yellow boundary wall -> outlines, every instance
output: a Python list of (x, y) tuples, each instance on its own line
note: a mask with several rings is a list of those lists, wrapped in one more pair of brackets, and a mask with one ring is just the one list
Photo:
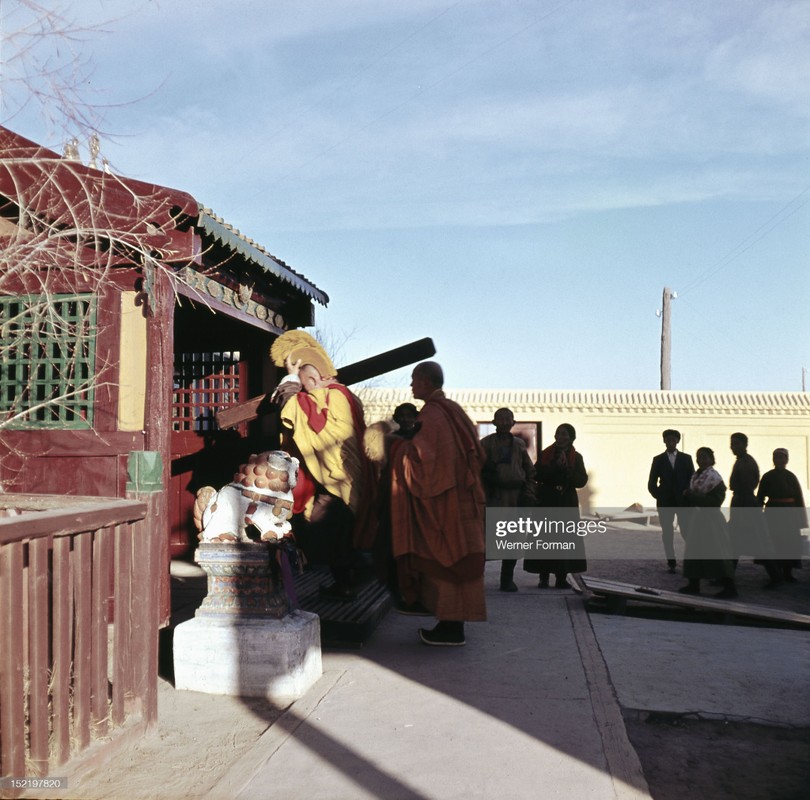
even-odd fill
[[(708, 446), (715, 451), (717, 469), (727, 482), (735, 459), (729, 448), (729, 434), (739, 430), (749, 436), (749, 450), (763, 473), (772, 467), (772, 451), (785, 446), (791, 454), (788, 468), (796, 474), (805, 491), (805, 502), (810, 499), (810, 393), (749, 392), (503, 390), (445, 389), (448, 396), (460, 403), (475, 423), (491, 423), (496, 408), (510, 407), (517, 421), (542, 423), (542, 447), (551, 443), (556, 426), (564, 422), (572, 424), (577, 430), (576, 448), (582, 453), (589, 476), (588, 486), (579, 494), (583, 508), (624, 508), (634, 503), (653, 508), (654, 500), (647, 492), (647, 481), (652, 458), (663, 451), (662, 430), (673, 427), (682, 433), (680, 449), (694, 456), (697, 447)], [(402, 402), (414, 402), (409, 389), (363, 388), (358, 390), (369, 423), (390, 417), (395, 407)]]

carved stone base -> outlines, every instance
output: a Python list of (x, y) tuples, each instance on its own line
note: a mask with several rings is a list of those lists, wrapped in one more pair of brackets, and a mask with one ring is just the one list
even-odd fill
[(278, 706), (285, 706), (304, 695), (322, 675), (322, 669), (319, 619), (317, 615), (297, 610), (280, 619), (233, 618), (208, 616), (197, 617), (179, 625), (174, 630), (174, 668), (176, 689), (250, 697), (264, 697)]
[(282, 586), (279, 568), (275, 562), (275, 549), (266, 543), (255, 542), (208, 542), (200, 544), (195, 554), (195, 560), (208, 575), (208, 594), (197, 611), (196, 616), (243, 616), (281, 619), (289, 610), (289, 603)]
[(178, 625), (174, 631), (173, 651), (176, 688), (215, 694), (263, 697), (278, 705), (286, 705), (302, 696), (321, 676), (322, 670), (319, 616), (300, 610), (289, 612), (289, 602), (281, 584), (280, 571), (275, 562), (275, 549), (265, 543), (240, 543), (201, 543), (194, 557), (208, 575), (208, 594), (193, 619)]

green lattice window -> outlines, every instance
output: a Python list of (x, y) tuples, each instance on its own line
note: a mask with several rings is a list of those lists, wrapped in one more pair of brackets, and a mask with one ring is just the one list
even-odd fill
[(0, 297), (0, 414), (12, 427), (35, 428), (91, 428), (93, 419), (96, 331), (96, 304), (93, 294), (70, 295)]

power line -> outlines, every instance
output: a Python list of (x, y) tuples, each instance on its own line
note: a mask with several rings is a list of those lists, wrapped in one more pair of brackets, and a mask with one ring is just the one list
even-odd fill
[[(810, 202), (810, 196), (799, 203), (802, 198), (810, 192), (809, 185), (772, 216), (710, 267), (685, 287), (680, 290), (681, 295), (695, 288), (708, 280), (754, 246), (774, 229), (786, 221)], [(790, 209), (789, 213), (783, 213)]]

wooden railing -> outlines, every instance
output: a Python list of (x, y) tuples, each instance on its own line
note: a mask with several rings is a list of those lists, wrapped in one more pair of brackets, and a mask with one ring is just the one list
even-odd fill
[[(122, 737), (143, 734), (157, 722), (158, 639), (160, 548), (144, 521), (148, 504), (137, 500), (0, 493), (0, 774), (4, 777), (35, 777), (61, 775), (58, 768), (88, 749), (104, 748)], [(0, 796), (15, 796), (15, 791), (5, 788)]]

